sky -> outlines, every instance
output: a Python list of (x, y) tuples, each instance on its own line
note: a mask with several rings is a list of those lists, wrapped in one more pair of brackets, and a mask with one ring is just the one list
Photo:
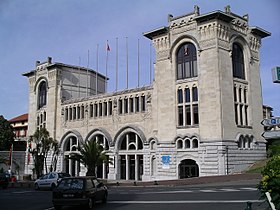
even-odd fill
[[(271, 69), (276, 66), (280, 66), (280, 0), (136, 0), (40, 0), (0, 0), (0, 114), (8, 120), (28, 112), (28, 79), (21, 74), (35, 69), (35, 64), (37, 60), (42, 62), (47, 61), (47, 57), (52, 57), (52, 61), (73, 65), (79, 65), (93, 69), (97, 69), (101, 73), (105, 75), (106, 53), (107, 42), (110, 48), (108, 52), (108, 75), (110, 79), (108, 85), (108, 92), (141, 86), (149, 85), (151, 80), (150, 75), (151, 68), (150, 61), (155, 61), (154, 50), (150, 46), (150, 40), (144, 37), (142, 33), (164, 26), (168, 26), (167, 15), (179, 16), (192, 12), (195, 4), (200, 7), (200, 14), (218, 10), (224, 11), (225, 6), (230, 5), (232, 12), (242, 16), (249, 13), (249, 25), (259, 27), (271, 32), (271, 36), (263, 39), (260, 53), (261, 57), (261, 62), (260, 66), (262, 86), (263, 104), (272, 106), (274, 116), (280, 116), (280, 84), (272, 83)], [(118, 48), (118, 79), (116, 79), (116, 48)], [(126, 71), (128, 65), (128, 73), (128, 84), (126, 78)], [(139, 83), (138, 85), (138, 68), (140, 72)]]

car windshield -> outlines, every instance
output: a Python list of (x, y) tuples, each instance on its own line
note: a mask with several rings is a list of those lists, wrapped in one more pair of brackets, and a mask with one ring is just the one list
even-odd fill
[(83, 189), (83, 183), (84, 183), (82, 179), (63, 179), (59, 184), (57, 187), (57, 189), (61, 189), (65, 190), (72, 189)]
[(66, 173), (60, 173), (58, 174), (59, 178), (70, 177), (70, 174)]

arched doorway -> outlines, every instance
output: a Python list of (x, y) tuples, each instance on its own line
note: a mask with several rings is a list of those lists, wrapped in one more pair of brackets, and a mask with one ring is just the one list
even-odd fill
[(119, 175), (120, 179), (131, 180), (142, 180), (143, 170), (143, 143), (140, 137), (136, 132), (130, 131), (121, 136), (120, 139), (118, 148), (119, 150)]
[(196, 162), (197, 161), (195, 161), (191, 159), (185, 159), (181, 161), (179, 165), (179, 177), (180, 179), (194, 177), (198, 177), (199, 175), (199, 168)]
[(68, 173), (73, 176), (79, 176), (80, 170), (80, 162), (68, 158), (74, 153), (78, 153), (79, 142), (76, 136), (69, 136), (65, 141), (63, 150), (64, 152), (64, 162), (63, 167), (65, 172)]
[[(89, 141), (95, 141), (101, 145), (103, 146), (105, 152), (106, 151), (108, 154), (109, 150), (109, 144), (107, 138), (102, 134), (98, 132), (93, 134), (89, 137)], [(97, 166), (96, 169), (96, 174), (97, 178), (101, 178), (106, 179), (108, 178), (109, 168), (109, 163), (104, 163), (102, 164)], [(109, 155), (107, 155), (107, 156), (109, 160)]]

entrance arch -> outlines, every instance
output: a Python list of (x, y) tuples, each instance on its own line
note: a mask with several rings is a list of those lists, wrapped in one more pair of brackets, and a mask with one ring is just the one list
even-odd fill
[[(104, 151), (108, 153), (109, 151), (109, 144), (108, 140), (104, 134), (98, 131), (97, 131), (93, 133), (88, 137), (88, 141), (95, 141), (101, 145), (103, 147)], [(108, 178), (109, 168), (109, 163), (104, 163), (102, 164), (97, 166), (96, 169), (96, 177), (99, 178), (107, 179)], [(106, 155), (108, 158), (109, 160), (109, 155)]]
[(70, 174), (73, 176), (79, 176), (80, 170), (80, 162), (68, 158), (74, 153), (78, 153), (79, 143), (78, 138), (75, 136), (68, 136), (70, 137), (66, 138), (63, 147), (64, 159), (63, 163), (63, 167), (65, 172)]
[(118, 151), (118, 175), (120, 179), (129, 180), (142, 180), (143, 170), (143, 142), (139, 135), (131, 129), (128, 130), (122, 134), (118, 140), (118, 147), (117, 145)]
[(196, 162), (197, 161), (195, 161), (191, 159), (185, 159), (181, 161), (179, 165), (179, 177), (180, 179), (194, 177), (198, 177), (199, 175), (199, 168)]

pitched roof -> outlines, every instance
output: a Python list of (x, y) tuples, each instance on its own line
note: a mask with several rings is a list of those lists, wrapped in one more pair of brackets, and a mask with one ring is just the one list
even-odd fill
[(10, 119), (9, 122), (13, 122), (24, 121), (28, 121), (28, 113), (24, 114), (23, 114), (14, 118)]

